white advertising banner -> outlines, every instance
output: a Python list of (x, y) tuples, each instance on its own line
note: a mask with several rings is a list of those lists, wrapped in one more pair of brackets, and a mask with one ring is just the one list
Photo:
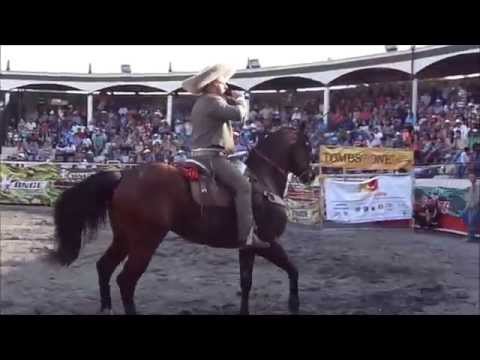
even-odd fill
[(359, 182), (346, 182), (333, 179), (325, 179), (326, 215), (327, 220), (344, 223), (358, 223), (395, 220), (412, 219), (412, 187), (413, 185), (411, 176), (379, 176), (368, 180)]

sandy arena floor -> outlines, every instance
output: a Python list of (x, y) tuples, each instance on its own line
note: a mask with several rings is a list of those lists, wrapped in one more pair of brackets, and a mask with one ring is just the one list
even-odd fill
[[(434, 233), (414, 232), (403, 229), (387, 229), (354, 227), (326, 228), (290, 225), (281, 241), (300, 270), (301, 314), (479, 314), (479, 244), (466, 243), (462, 237)], [(77, 261), (70, 268), (58, 268), (43, 261), (46, 250), (52, 248), (53, 220), (50, 208), (13, 206), (0, 206), (1, 248), (0, 281), (0, 313), (5, 314), (96, 314), (99, 307), (99, 301), (95, 263), (106, 249), (111, 239), (111, 230), (107, 227), (99, 232), (97, 240), (86, 245)], [(188, 243), (170, 234), (159, 247), (147, 271), (140, 280), (136, 293), (137, 309), (144, 314), (237, 314), (240, 302), (237, 251), (216, 249)], [(251, 314), (287, 314), (288, 281), (285, 273), (261, 258), (256, 258), (251, 303)], [(114, 280), (122, 266), (115, 272), (112, 283), (112, 294), (115, 313), (123, 313), (118, 288)]]

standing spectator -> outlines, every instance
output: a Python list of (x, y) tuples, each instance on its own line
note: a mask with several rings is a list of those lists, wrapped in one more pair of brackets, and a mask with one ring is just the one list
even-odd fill
[(463, 219), (465, 223), (468, 227), (468, 242), (478, 242), (479, 240), (474, 235), (478, 233), (478, 229), (480, 225), (480, 190), (475, 173), (471, 172), (469, 174), (469, 178), (471, 185), (468, 191), (466, 202), (467, 200), (466, 208), (464, 212)]
[(456, 122), (456, 129), (460, 130), (462, 140), (467, 141), (468, 137), (468, 134), (470, 130), (468, 126), (463, 123), (461, 119), (457, 119)]
[(464, 149), (468, 144), (468, 142), (462, 137), (460, 129), (456, 129), (454, 133), (453, 144), (452, 143), (453, 149), (458, 150)]
[(408, 126), (413, 126), (414, 120), (414, 115), (411, 111), (410, 108), (407, 113), (407, 115), (405, 119), (405, 125)]
[(426, 93), (420, 97), (421, 101), (425, 107), (429, 106), (431, 101), (431, 96), (427, 93)]
[(248, 120), (252, 122), (254, 122), (256, 121), (258, 116), (259, 116), (258, 107), (255, 105), (252, 109), (249, 114)]
[(295, 107), (291, 117), (291, 122), (295, 123), (300, 121), (302, 117), (302, 113), (298, 107)]
[(49, 125), (47, 120), (44, 120), (40, 125), (40, 138), (44, 141), (45, 141), (49, 134)]
[(266, 120), (271, 120), (273, 112), (274, 111), (272, 107), (268, 104), (266, 104), (266, 105), (259, 113), (262, 118)]
[(468, 146), (469, 148), (473, 148), (476, 144), (480, 144), (480, 133), (476, 127), (469, 132), (468, 142)]
[(471, 154), (470, 155), (470, 164), (469, 168), (473, 171), (478, 178), (480, 175), (480, 145), (476, 144), (473, 148), (473, 150)]
[(457, 176), (459, 179), (463, 179), (465, 172), (470, 161), (469, 156), (469, 149), (467, 146), (461, 153), (458, 159), (457, 172)]
[(136, 163), (141, 163), (143, 159), (142, 154), (144, 150), (144, 146), (142, 141), (140, 141), (135, 145)]
[(93, 144), (94, 152), (95, 156), (99, 156), (103, 150), (107, 141), (107, 136), (106, 138), (105, 130), (100, 131), (96, 128), (93, 138)]

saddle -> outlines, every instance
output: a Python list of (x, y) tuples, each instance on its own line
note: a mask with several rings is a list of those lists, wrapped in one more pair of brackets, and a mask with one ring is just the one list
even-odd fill
[(181, 170), (184, 176), (189, 182), (192, 195), (194, 201), (203, 207), (208, 207), (212, 206), (217, 207), (229, 207), (233, 205), (233, 194), (228, 190), (226, 186), (220, 185), (218, 183), (210, 169), (198, 161), (191, 159), (187, 159), (183, 161), (175, 163), (175, 166)]
[[(200, 162), (193, 159), (188, 159), (174, 164), (180, 171), (181, 169), (183, 175), (189, 183), (192, 196), (195, 202), (202, 207), (230, 207), (234, 205), (233, 192), (228, 189), (228, 187), (218, 181), (210, 169)], [(285, 207), (285, 203), (282, 198), (268, 191), (263, 191), (263, 194), (267, 200), (278, 205)]]

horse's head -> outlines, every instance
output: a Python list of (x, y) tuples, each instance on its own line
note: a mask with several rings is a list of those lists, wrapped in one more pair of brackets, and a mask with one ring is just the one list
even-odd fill
[(305, 126), (303, 123), (298, 129), (292, 128), (283, 128), (270, 134), (264, 139), (253, 149), (252, 154), (247, 160), (247, 166), (258, 174), (264, 169), (276, 169), (275, 173), (283, 175), (283, 179), (285, 182), (289, 171), (298, 177), (302, 183), (309, 183), (316, 177), (311, 165), (312, 158), (311, 154), (312, 148), (309, 140), (305, 133)]
[(302, 123), (298, 130), (289, 129), (289, 133), (287, 134), (288, 142), (290, 145), (288, 151), (288, 170), (298, 177), (302, 183), (306, 184), (311, 182), (315, 179), (315, 174), (311, 165), (312, 155), (312, 146), (305, 132), (306, 124)]

